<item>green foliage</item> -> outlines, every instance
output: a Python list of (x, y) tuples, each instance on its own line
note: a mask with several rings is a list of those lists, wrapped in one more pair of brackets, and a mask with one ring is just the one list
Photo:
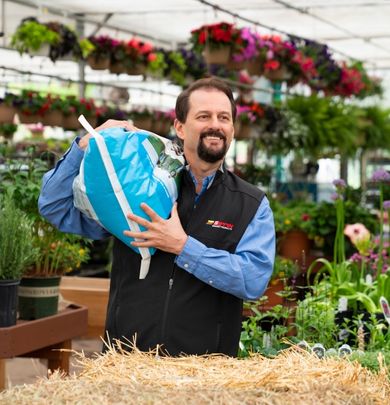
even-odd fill
[(269, 186), (271, 180), (273, 168), (275, 166), (266, 164), (259, 166), (248, 163), (246, 164), (237, 165), (235, 169), (235, 173), (242, 178), (250, 183), (255, 185), (259, 185), (260, 183), (264, 186)]
[(40, 216), (37, 203), (40, 192), (41, 182), (43, 175), (48, 169), (47, 163), (40, 159), (35, 159), (32, 157), (25, 163), (21, 163), (17, 161), (9, 161), (5, 164), (7, 169), (0, 174), (0, 194), (8, 194), (12, 195), (14, 206), (25, 212), (31, 222), (29, 235), (30, 241), (36, 252), (35, 259), (28, 271), (29, 275), (49, 276), (54, 275), (59, 275), (72, 270), (80, 266), (80, 264), (87, 261), (89, 257), (89, 252), (86, 239), (73, 235), (63, 233), (57, 230), (42, 217)]
[(20, 53), (24, 53), (33, 51), (37, 51), (45, 44), (50, 44), (48, 45), (59, 43), (60, 37), (58, 33), (53, 31), (46, 26), (36, 21), (32, 20), (27, 20), (22, 23), (15, 32), (12, 36), (11, 41), (11, 46), (18, 50)]
[(383, 109), (378, 106), (370, 106), (359, 109), (360, 116), (358, 121), (359, 141), (362, 148), (367, 150), (381, 148), (387, 148), (390, 144), (390, 109)]
[(299, 302), (296, 311), (296, 316), (294, 325), (296, 329), (298, 339), (307, 341), (309, 343), (321, 343), (328, 348), (337, 346), (337, 328), (334, 321), (335, 315), (335, 305), (322, 294), (316, 295), (308, 294), (305, 299)]
[[(260, 312), (257, 308), (258, 302), (250, 302), (243, 304), (252, 311), (254, 315), (250, 316), (242, 322), (242, 329), (239, 348), (239, 357), (245, 357), (252, 353), (261, 353), (268, 356), (276, 355), (279, 351), (288, 347), (287, 343), (282, 342), (282, 339), (286, 337), (290, 328), (287, 324), (288, 319), (291, 314), (291, 309), (278, 305), (265, 312)], [(260, 325), (265, 322), (272, 325), (269, 332), (265, 331)]]
[(356, 151), (357, 123), (356, 110), (352, 107), (334, 99), (326, 98), (321, 98), (314, 95), (309, 97), (303, 96), (292, 97), (287, 100), (287, 105), (290, 110), (300, 115), (303, 124), (310, 130), (302, 150), (312, 157), (316, 158), (323, 157), (331, 157), (338, 153), (348, 156), (353, 156)]
[(32, 234), (32, 221), (20, 210), (16, 208), (13, 200), (11, 194), (5, 194), (0, 200), (0, 279), (11, 280), (20, 279), (28, 266), (34, 259), (37, 252), (33, 247)]
[(86, 38), (79, 40), (79, 45), (81, 53), (82, 58), (86, 59), (95, 49), (95, 45), (88, 39)]
[(379, 372), (381, 368), (377, 357), (382, 357), (383, 361), (387, 368), (387, 373), (390, 380), (390, 367), (389, 369), (390, 361), (390, 350), (378, 350), (376, 351), (354, 352), (347, 359), (351, 361), (355, 361), (359, 362), (362, 366), (367, 368), (374, 372)]
[(4, 123), (0, 124), (0, 135), (2, 135), (7, 139), (12, 139), (13, 136), (17, 129), (17, 125), (10, 123)]

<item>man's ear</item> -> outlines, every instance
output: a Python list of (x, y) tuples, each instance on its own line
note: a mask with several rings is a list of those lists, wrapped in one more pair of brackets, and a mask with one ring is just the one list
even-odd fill
[(176, 133), (178, 137), (179, 138), (183, 140), (184, 138), (183, 124), (177, 119), (175, 119), (174, 122), (174, 126)]

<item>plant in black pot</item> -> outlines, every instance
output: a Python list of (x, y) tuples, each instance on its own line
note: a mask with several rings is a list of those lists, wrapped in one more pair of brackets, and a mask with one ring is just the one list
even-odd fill
[(8, 327), (16, 324), (17, 312), (17, 290), (22, 276), (35, 257), (37, 251), (33, 248), (32, 237), (32, 221), (19, 209), (14, 206), (12, 196), (7, 193), (0, 200), (0, 327)]

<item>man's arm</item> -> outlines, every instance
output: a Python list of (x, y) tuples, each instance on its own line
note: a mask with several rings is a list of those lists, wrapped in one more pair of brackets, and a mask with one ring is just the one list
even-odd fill
[(41, 192), (38, 201), (38, 207), (41, 215), (57, 228), (63, 232), (78, 234), (93, 239), (101, 239), (110, 236), (97, 222), (87, 217), (74, 207), (72, 185), (75, 178), (79, 173), (80, 165), (85, 152), (76, 143), (80, 140), (77, 138), (66, 153), (57, 163), (55, 168), (46, 173), (43, 178)]
[(131, 244), (138, 247), (154, 247), (178, 255), (176, 259), (177, 265), (206, 283), (214, 287), (243, 299), (256, 299), (262, 295), (267, 285), (272, 273), (275, 254), (275, 232), (273, 216), (268, 200), (264, 197), (253, 219), (250, 223), (239, 243), (234, 254), (224, 250), (209, 248), (199, 241), (185, 234), (178, 217), (176, 204), (173, 208), (171, 217), (165, 220), (160, 217), (149, 207), (145, 204), (140, 205), (151, 219), (150, 221), (129, 213), (128, 218), (135, 221), (147, 229), (146, 231), (138, 232), (124, 231), (125, 235), (138, 239)]
[(182, 251), (176, 260), (177, 265), (206, 283), (216, 288), (246, 300), (259, 298), (264, 292), (272, 274), (275, 255), (275, 232), (273, 216), (268, 200), (264, 197), (254, 217), (248, 226), (238, 245), (234, 254), (219, 249), (209, 248), (194, 238), (189, 237)]

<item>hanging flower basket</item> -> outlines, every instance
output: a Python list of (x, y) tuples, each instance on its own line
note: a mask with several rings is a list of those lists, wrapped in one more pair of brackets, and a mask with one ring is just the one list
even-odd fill
[(231, 52), (231, 46), (229, 45), (221, 46), (217, 48), (212, 48), (206, 45), (203, 54), (205, 61), (208, 65), (212, 64), (227, 65), (229, 61)]
[(273, 82), (285, 81), (291, 78), (291, 74), (285, 66), (281, 66), (281, 67), (275, 70), (272, 70), (268, 69), (264, 71), (263, 75), (268, 79)]
[(0, 104), (0, 123), (13, 123), (13, 121), (14, 117), (17, 112), (17, 111), (15, 107), (11, 107), (7, 105), (3, 104)]
[(107, 57), (101, 58), (97, 58), (93, 55), (92, 55), (87, 58), (87, 64), (94, 70), (104, 70), (109, 68), (110, 66), (110, 59)]

